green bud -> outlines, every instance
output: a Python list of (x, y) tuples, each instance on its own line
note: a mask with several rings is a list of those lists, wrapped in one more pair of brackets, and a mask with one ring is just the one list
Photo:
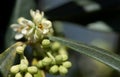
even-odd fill
[(67, 55), (68, 54), (66, 48), (65, 47), (61, 47), (58, 51), (59, 54), (63, 55)]
[(39, 61), (38, 62), (37, 64), (38, 68), (43, 68), (44, 67), (42, 61), (41, 60)]
[(19, 54), (23, 54), (24, 50), (24, 47), (23, 46), (20, 46), (16, 47), (16, 52)]
[(60, 65), (59, 70), (60, 75), (64, 75), (68, 73), (68, 69), (63, 66), (61, 66)]
[(33, 77), (31, 73), (27, 72), (24, 77)]
[(50, 64), (52, 61), (52, 59), (48, 57), (45, 57), (42, 61), (42, 64), (45, 66), (51, 65)]
[(50, 68), (49, 72), (52, 74), (56, 74), (58, 72), (59, 68), (57, 65), (54, 65)]
[(35, 66), (30, 66), (32, 67), (28, 67), (28, 72), (32, 74), (36, 74), (38, 71), (37, 67)]
[(14, 76), (17, 77), (23, 77), (21, 73), (18, 73)]
[(62, 65), (67, 68), (70, 68), (72, 65), (73, 64), (69, 61), (65, 61), (67, 62), (63, 62)]
[(49, 47), (51, 43), (49, 39), (44, 39), (42, 42), (42, 46), (45, 47)]
[(55, 51), (59, 49), (61, 45), (60, 44), (59, 42), (55, 42), (52, 44), (52, 48), (51, 46), (52, 50), (54, 50)]
[(19, 72), (19, 65), (15, 65), (10, 68), (10, 72), (13, 74), (15, 74)]
[(69, 60), (68, 59), (68, 55), (64, 54), (63, 56), (62, 54), (63, 61)]
[(56, 56), (55, 57), (56, 63), (58, 64), (62, 63), (63, 59), (62, 55), (58, 55)]
[(20, 71), (23, 72), (27, 71), (28, 65), (24, 64), (20, 64), (19, 67)]
[(21, 59), (20, 64), (24, 64), (29, 65), (29, 63), (27, 59), (26, 58), (25, 56), (24, 59)]

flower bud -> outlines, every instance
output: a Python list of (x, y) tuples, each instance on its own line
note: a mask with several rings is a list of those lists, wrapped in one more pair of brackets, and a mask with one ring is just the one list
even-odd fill
[(38, 71), (37, 67), (35, 66), (30, 66), (32, 67), (28, 67), (28, 72), (32, 74), (36, 74)]
[(14, 76), (17, 77), (23, 77), (21, 73), (18, 73)]
[(27, 72), (24, 77), (33, 77), (32, 74)]
[(20, 64), (24, 64), (29, 65), (29, 63), (27, 59), (26, 58), (25, 56), (22, 60), (21, 58)]
[(20, 64), (19, 67), (20, 71), (23, 72), (27, 71), (28, 66), (25, 64)]
[(68, 54), (66, 48), (65, 47), (61, 47), (58, 51), (59, 54), (63, 55), (67, 55)]
[(43, 68), (44, 67), (42, 61), (41, 60), (39, 61), (38, 62), (37, 64), (38, 68)]
[(50, 40), (46, 39), (45, 38), (42, 42), (42, 46), (45, 47), (49, 47), (50, 45)]
[(64, 75), (68, 73), (68, 69), (63, 66), (61, 66), (60, 65), (59, 70), (60, 75)]
[(16, 52), (19, 54), (23, 54), (24, 50), (24, 47), (23, 46), (20, 46), (16, 47)]
[(55, 57), (56, 63), (58, 64), (62, 63), (63, 59), (62, 55), (58, 55), (56, 56)]
[(50, 69), (49, 72), (52, 74), (56, 74), (57, 73), (59, 69), (57, 65), (53, 65)]
[(15, 74), (19, 72), (19, 65), (15, 65), (10, 68), (10, 72), (13, 74)]
[(68, 59), (68, 55), (64, 54), (63, 56), (62, 54), (63, 61), (69, 60)]
[(52, 44), (52, 48), (51, 46), (52, 50), (54, 50), (55, 51), (59, 49), (61, 45), (60, 44), (59, 42), (55, 42)]
[(62, 65), (67, 68), (70, 68), (72, 65), (73, 64), (69, 61), (65, 61), (67, 62), (63, 62)]
[(52, 59), (48, 57), (46, 57), (42, 60), (42, 64), (45, 66), (48, 66), (52, 61)]

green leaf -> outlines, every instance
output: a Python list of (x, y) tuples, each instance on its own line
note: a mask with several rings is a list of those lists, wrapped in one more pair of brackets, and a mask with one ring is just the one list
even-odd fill
[(49, 36), (49, 38), (53, 41), (57, 41), (70, 48), (82, 54), (86, 55), (95, 59), (113, 68), (119, 71), (120, 71), (120, 56), (116, 54), (103, 49), (93, 46), (82, 43), (78, 42), (80, 43), (71, 40), (62, 38)]
[(7, 49), (2, 53), (0, 55), (0, 73), (4, 76), (2, 77), (7, 77), (9, 72), (9, 70), (11, 66), (14, 62), (16, 55), (16, 50), (15, 50), (17, 46), (22, 45), (22, 43), (20, 42), (18, 42), (16, 43)]
[[(14, 23), (17, 23), (17, 19), (20, 17), (24, 17), (28, 19), (30, 18), (30, 12), (29, 14), (30, 10), (31, 9), (35, 9), (36, 6), (35, 1), (36, 0), (16, 0), (16, 1), (13, 11), (10, 21), (10, 25)], [(15, 37), (15, 32), (9, 27), (8, 27), (5, 38), (5, 46), (6, 48), (13, 44), (14, 42), (15, 44), (14, 35)], [(8, 38), (9, 38), (9, 39), (8, 40)]]

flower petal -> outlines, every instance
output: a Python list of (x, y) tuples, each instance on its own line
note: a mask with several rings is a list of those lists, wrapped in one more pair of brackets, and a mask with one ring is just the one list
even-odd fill
[(25, 35), (26, 35), (28, 31), (26, 29), (22, 29), (21, 33)]
[(15, 39), (18, 40), (22, 39), (24, 35), (20, 33), (18, 33), (15, 35)]
[(52, 27), (52, 23), (48, 20), (47, 19), (43, 19), (41, 23), (42, 24), (44, 28), (51, 28)]
[(32, 36), (30, 35), (34, 34), (34, 30), (36, 29), (32, 28), (27, 32), (27, 36)]
[(20, 25), (18, 24), (12, 24), (10, 27), (15, 31), (17, 31), (20, 27)]
[(49, 31), (49, 29), (43, 29), (43, 34), (47, 34)]
[(43, 19), (44, 13), (45, 12), (41, 12), (41, 14), (39, 10), (33, 11), (34, 10), (30, 10), (30, 13), (33, 19), (33, 20), (38, 27), (39, 25), (40, 24), (42, 19)]

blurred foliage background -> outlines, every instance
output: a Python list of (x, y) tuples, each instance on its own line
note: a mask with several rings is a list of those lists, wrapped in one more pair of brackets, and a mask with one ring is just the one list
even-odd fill
[[(61, 33), (67, 38), (73, 39), (77, 41), (80, 41), (100, 47), (108, 50), (112, 52), (113, 51), (118, 54), (120, 53), (119, 51), (120, 43), (119, 37), (120, 25), (120, 0), (34, 0), (37, 6), (36, 9), (38, 9), (45, 12), (45, 16), (50, 20), (52, 21), (55, 28), (58, 33), (61, 34)], [(70, 59), (73, 63), (73, 67), (71, 68), (69, 74), (66, 76), (71, 77), (120, 77), (120, 73), (108, 67), (103, 64), (85, 56), (77, 53), (73, 51), (70, 51)], [(9, 24), (13, 9), (15, 5), (16, 1), (17, 0), (3, 0), (0, 4), (0, 9), (1, 7), (0, 14), (0, 26), (1, 24), (0, 33), (0, 38), (1, 42), (0, 47), (0, 51), (3, 51), (5, 48), (5, 36), (7, 29), (8, 28), (10, 24)], [(52, 75), (47, 75), (48, 77)], [(25, 4), (29, 4), (29, 2)], [(29, 14), (29, 13), (30, 12), (26, 13)]]

